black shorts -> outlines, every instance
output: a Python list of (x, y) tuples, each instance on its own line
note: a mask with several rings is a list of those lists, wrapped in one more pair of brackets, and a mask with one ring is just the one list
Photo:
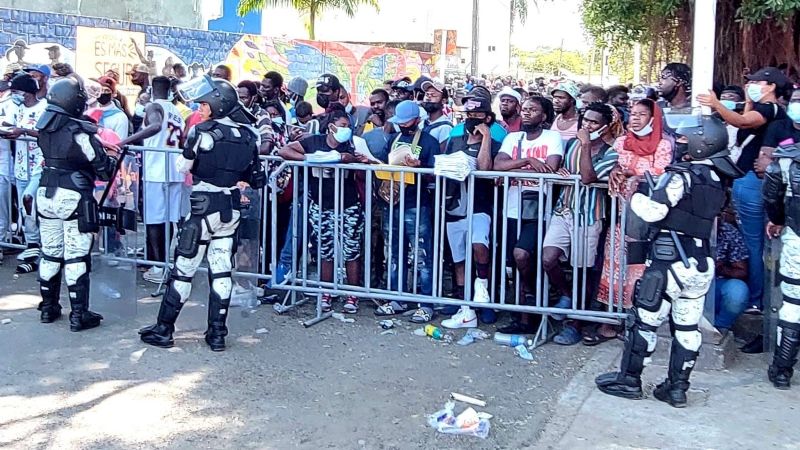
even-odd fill
[(534, 220), (526, 220), (522, 221), (521, 228), (518, 235), (518, 219), (506, 219), (507, 258), (513, 261), (513, 249), (518, 248), (524, 250), (532, 255), (536, 255), (539, 244), (537, 234), (538, 232), (538, 222)]

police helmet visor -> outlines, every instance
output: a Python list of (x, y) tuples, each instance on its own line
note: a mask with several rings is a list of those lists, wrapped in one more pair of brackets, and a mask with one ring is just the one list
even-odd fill
[(210, 93), (215, 89), (211, 77), (207, 75), (204, 75), (178, 85), (178, 94), (184, 102), (192, 102)]
[(682, 108), (678, 109), (672, 108), (665, 108), (663, 109), (665, 121), (668, 127), (675, 130), (698, 127), (702, 125), (702, 112), (701, 108), (697, 107), (695, 108)]

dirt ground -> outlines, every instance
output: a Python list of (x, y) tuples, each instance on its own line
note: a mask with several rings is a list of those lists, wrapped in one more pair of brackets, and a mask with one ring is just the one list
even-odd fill
[[(299, 323), (313, 315), (310, 306), (278, 316), (266, 305), (247, 317), (234, 308), (229, 319), (228, 351), (213, 354), (202, 341), (206, 311), (202, 287), (198, 288), (179, 319), (175, 348), (166, 350), (149, 347), (139, 341), (136, 330), (155, 321), (159, 302), (148, 295), (154, 286), (134, 278), (134, 268), (106, 268), (99, 264), (95, 277), (116, 281), (123, 298), (116, 300), (103, 299), (94, 281), (93, 308), (107, 317), (100, 328), (72, 334), (65, 319), (48, 325), (38, 323), (38, 289), (33, 274), (13, 279), (13, 257), (7, 256), (0, 275), (0, 319), (11, 319), (0, 327), (0, 446), (7, 448), (181, 448), (342, 448), (346, 449), (467, 448), (532, 448), (555, 408), (556, 402), (574, 375), (592, 356), (594, 351), (580, 345), (566, 348), (548, 344), (535, 350), (533, 363), (515, 356), (512, 349), (485, 340), (466, 347), (441, 343), (413, 335), (414, 325), (405, 321), (391, 334), (383, 334), (367, 303), (351, 324), (331, 319), (307, 329)], [(440, 435), (427, 425), (426, 415), (440, 409), (452, 391), (487, 400), (485, 411), (493, 415), (489, 438)], [(62, 305), (66, 306), (67, 295), (62, 293)]]

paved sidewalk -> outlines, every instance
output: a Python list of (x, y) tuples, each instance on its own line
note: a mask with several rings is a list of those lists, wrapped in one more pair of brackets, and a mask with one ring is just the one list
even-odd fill
[(616, 368), (621, 354), (621, 342), (600, 348), (588, 364), (572, 380), (560, 397), (553, 416), (540, 436), (537, 448), (548, 449), (650, 449), (743, 449), (800, 448), (800, 378), (797, 386), (788, 391), (777, 391), (767, 380), (766, 373), (767, 355), (745, 355), (740, 353), (735, 363), (728, 371), (697, 371), (693, 374), (688, 408), (677, 409), (656, 400), (651, 394), (654, 385), (661, 382), (666, 374), (666, 366), (650, 366), (644, 371), (647, 399), (632, 401), (605, 395), (596, 389), (593, 380), (596, 375)]

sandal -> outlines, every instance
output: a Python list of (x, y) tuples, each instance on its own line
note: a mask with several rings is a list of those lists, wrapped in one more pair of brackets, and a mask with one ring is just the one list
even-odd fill
[(402, 304), (396, 301), (391, 301), (378, 306), (375, 311), (374, 315), (380, 317), (397, 315), (402, 314), (409, 310), (408, 306), (406, 304)]
[(617, 337), (607, 337), (596, 331), (594, 331), (589, 334), (585, 335), (582, 340), (583, 345), (588, 346), (595, 346), (613, 339)]

